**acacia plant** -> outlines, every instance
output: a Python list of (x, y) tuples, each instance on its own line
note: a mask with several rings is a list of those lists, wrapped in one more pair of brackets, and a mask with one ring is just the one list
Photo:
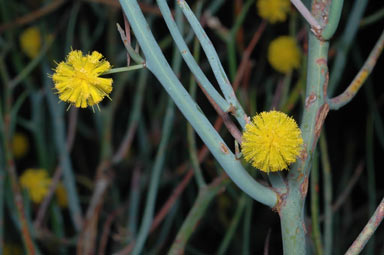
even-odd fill
[[(365, 40), (356, 40), (357, 31), (381, 26), (384, 15), (382, 3), (365, 0), (354, 1), (332, 0), (222, 0), (202, 1), (131, 0), (43, 1), (38, 3), (1, 0), (0, 33), (0, 254), (260, 254), (358, 254), (365, 248), (367, 255), (383, 253), (383, 232), (376, 231), (384, 216), (383, 186), (375, 179), (375, 148), (384, 149), (384, 131), (380, 108), (380, 90), (373, 92), (371, 74), (384, 47), (384, 31), (378, 36), (374, 32)], [(352, 107), (361, 94), (363, 83), (368, 107), (363, 114), (352, 113), (355, 122), (351, 125), (343, 111)], [(361, 124), (357, 116), (366, 120), (366, 135), (361, 135)], [(364, 18), (366, 10), (375, 11)], [(362, 43), (370, 49), (360, 49)], [(327, 122), (332, 128), (324, 128)]]

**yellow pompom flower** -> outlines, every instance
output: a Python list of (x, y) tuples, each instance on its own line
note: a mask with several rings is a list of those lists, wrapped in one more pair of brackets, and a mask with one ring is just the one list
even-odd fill
[(22, 187), (28, 191), (29, 196), (32, 201), (36, 203), (40, 203), (47, 194), (49, 190), (49, 187), (51, 183), (51, 179), (48, 175), (47, 171), (43, 169), (26, 169), (20, 178), (20, 183)]
[(65, 188), (63, 184), (61, 183), (59, 183), (56, 190), (56, 195), (57, 201), (59, 205), (60, 206), (64, 208), (67, 207), (68, 203), (67, 193)]
[(21, 49), (29, 58), (33, 58), (37, 56), (41, 48), (41, 35), (40, 30), (36, 27), (31, 27), (26, 29), (21, 33), (19, 40)]
[(294, 38), (289, 36), (281, 36), (271, 42), (268, 48), (268, 60), (271, 66), (276, 70), (282, 73), (286, 74), (292, 71), (293, 69), (297, 69), (300, 65), (300, 60), (301, 56), (299, 47), (298, 47)]
[(78, 50), (72, 50), (68, 55), (66, 61), (58, 64), (52, 77), (56, 89), (59, 95), (60, 100), (67, 102), (77, 107), (85, 108), (88, 106), (92, 106), (102, 101), (105, 96), (109, 98), (108, 94), (112, 91), (112, 78), (100, 78), (99, 76), (103, 73), (111, 69), (110, 63), (103, 58), (102, 54), (94, 50), (91, 55), (83, 56), (82, 52)]
[(281, 112), (275, 111), (268, 112), (263, 112), (253, 117), (252, 121), (246, 125), (242, 140), (242, 153), (246, 161), (250, 162), (254, 167), (268, 173), (287, 169), (290, 164), (295, 162), (301, 150), (303, 142), (301, 131), (294, 119)]
[(270, 23), (283, 22), (285, 21), (287, 17), (287, 13), (289, 12), (290, 8), (290, 1), (288, 0), (258, 0), (257, 3), (257, 7), (259, 16), (269, 21)]
[(29, 144), (27, 136), (25, 134), (16, 132), (18, 133), (15, 133), (12, 139), (12, 148), (13, 156), (17, 159), (19, 159), (25, 156), (27, 153), (29, 149)]

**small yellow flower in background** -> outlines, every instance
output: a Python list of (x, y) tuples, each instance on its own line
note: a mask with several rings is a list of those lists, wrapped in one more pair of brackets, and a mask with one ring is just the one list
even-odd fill
[(49, 190), (49, 187), (51, 183), (51, 179), (48, 175), (47, 171), (43, 169), (26, 169), (20, 178), (20, 183), (22, 187), (28, 191), (29, 196), (32, 201), (36, 203), (40, 203), (47, 194)]
[(285, 21), (287, 17), (287, 13), (289, 12), (290, 8), (290, 1), (288, 0), (258, 0), (257, 3), (257, 7), (259, 16), (269, 21), (270, 23), (283, 22)]
[(27, 153), (29, 149), (29, 144), (27, 136), (25, 134), (16, 132), (13, 137), (12, 142), (12, 148), (13, 156), (17, 159), (19, 159), (25, 156)]
[(276, 70), (282, 73), (286, 74), (292, 71), (293, 69), (297, 69), (300, 65), (300, 60), (301, 56), (299, 47), (298, 47), (294, 38), (289, 36), (281, 36), (271, 42), (268, 49), (268, 60), (272, 67)]
[(299, 154), (302, 147), (303, 141), (300, 130), (295, 120), (284, 113), (276, 111), (272, 111), (268, 112), (263, 112), (253, 117), (252, 122), (247, 124), (243, 133), (242, 149), (242, 153), (246, 161), (250, 162), (254, 167), (268, 173), (287, 169), (290, 164), (295, 162)]
[(20, 41), (20, 45), (21, 49), (29, 58), (33, 58), (37, 56), (41, 48), (41, 43), (42, 43), (40, 30), (36, 27), (29, 27), (22, 32), (19, 39)]
[(72, 50), (68, 55), (65, 62), (60, 62), (56, 68), (52, 78), (55, 84), (55, 88), (58, 92), (60, 100), (67, 102), (77, 107), (85, 108), (88, 106), (92, 106), (101, 102), (104, 97), (109, 97), (108, 95), (112, 90), (112, 78), (100, 78), (99, 75), (111, 69), (110, 63), (103, 58), (102, 54), (94, 50), (91, 55), (88, 54), (84, 56), (80, 50)]
[(65, 188), (63, 184), (61, 183), (59, 183), (56, 190), (56, 195), (57, 201), (59, 205), (60, 206), (64, 208), (67, 207), (68, 203), (67, 193)]
[(23, 254), (23, 250), (22, 245), (18, 245), (14, 243), (10, 243), (6, 242), (5, 244), (4, 242), (3, 253), (5, 255), (21, 255)]

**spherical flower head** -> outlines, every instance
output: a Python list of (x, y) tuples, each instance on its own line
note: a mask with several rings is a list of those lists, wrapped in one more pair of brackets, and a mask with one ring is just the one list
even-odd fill
[(40, 50), (41, 46), (41, 35), (40, 30), (36, 27), (32, 27), (25, 29), (21, 34), (19, 39), (20, 43), (21, 50), (30, 58), (33, 58), (37, 56)]
[(17, 159), (19, 159), (25, 156), (27, 153), (29, 149), (29, 144), (27, 136), (25, 134), (16, 132), (18, 133), (15, 133), (12, 139), (12, 148), (13, 156)]
[(23, 188), (27, 190), (31, 200), (36, 203), (40, 203), (47, 194), (49, 190), (49, 187), (51, 183), (51, 178), (49, 178), (48, 173), (43, 169), (26, 169), (20, 178), (20, 184)]
[(297, 69), (300, 65), (300, 58), (301, 56), (299, 47), (298, 47), (294, 38), (289, 36), (281, 36), (271, 42), (268, 48), (268, 60), (272, 67), (276, 70), (282, 73), (286, 74), (292, 71), (293, 69)]
[(60, 207), (64, 208), (68, 206), (68, 202), (67, 193), (65, 188), (63, 184), (61, 183), (59, 183), (56, 190), (56, 195), (57, 201)]
[(102, 54), (94, 50), (91, 55), (83, 56), (82, 52), (77, 50), (72, 50), (68, 55), (66, 61), (58, 64), (52, 77), (56, 89), (59, 95), (60, 100), (67, 102), (77, 107), (85, 108), (88, 106), (92, 106), (101, 102), (106, 95), (107, 98), (112, 89), (112, 78), (100, 78), (99, 76), (103, 73), (111, 69), (110, 63), (103, 58)]
[(252, 121), (246, 125), (242, 140), (242, 153), (246, 161), (250, 162), (254, 167), (268, 173), (287, 169), (290, 164), (295, 162), (301, 150), (303, 142), (301, 131), (294, 119), (281, 112), (275, 111), (268, 112), (263, 112), (253, 117)]
[(290, 8), (290, 1), (288, 0), (258, 0), (257, 3), (257, 7), (259, 16), (269, 21), (270, 23), (283, 22), (285, 21), (287, 17), (287, 13), (289, 12)]

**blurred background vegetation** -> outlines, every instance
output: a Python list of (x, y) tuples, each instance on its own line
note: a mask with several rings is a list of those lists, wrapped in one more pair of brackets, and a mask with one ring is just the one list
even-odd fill
[[(0, 24), (0, 71), (1, 75), (0, 100), (0, 246), (6, 254), (24, 254), (23, 241), (28, 244), (27, 229), (37, 253), (52, 254), (131, 254), (147, 208), (154, 206), (153, 220), (141, 254), (166, 254), (200, 191), (192, 167), (199, 167), (206, 182), (211, 184), (223, 171), (209, 153), (204, 157), (204, 146), (178, 111), (169, 117), (169, 98), (156, 79), (145, 69), (110, 75), (114, 80), (111, 100), (105, 99), (100, 105), (100, 110), (70, 108), (57, 98), (50, 76), (57, 63), (64, 60), (71, 48), (81, 50), (85, 53), (95, 50), (103, 54), (113, 67), (127, 66), (127, 54), (116, 27), (117, 22), (124, 28), (124, 20), (118, 1), (98, 0), (26, 0), (20, 1), (2, 0)], [(286, 22), (271, 24), (258, 16), (256, 1), (237, 0), (229, 1), (201, 1), (187, 1), (201, 21), (219, 55), (240, 100), (248, 115), (273, 108), (281, 110), (299, 119), (303, 107), (306, 71), (307, 27), (292, 5)], [(324, 208), (324, 192), (331, 191), (333, 204), (333, 254), (343, 254), (360, 232), (384, 194), (384, 186), (379, 177), (384, 166), (381, 157), (384, 151), (383, 101), (383, 60), (379, 59), (377, 65), (358, 95), (346, 106), (329, 114), (321, 141), (322, 147), (313, 161), (314, 171), (319, 176), (311, 184), (306, 208), (308, 233), (312, 237), (312, 218), (318, 216), (322, 227)], [(232, 183), (223, 183), (224, 188), (214, 192), (214, 198), (196, 227), (186, 247), (186, 254), (260, 254), (266, 251), (270, 254), (281, 254), (282, 248), (279, 218), (277, 214), (244, 195)], [(353, 79), (384, 28), (384, 3), (380, 1), (345, 1), (340, 25), (331, 43), (330, 54), (330, 81), (334, 96), (343, 91)], [(268, 62), (267, 53), (271, 40), (284, 35), (296, 37), (302, 55), (300, 67), (291, 73), (283, 74), (273, 69)], [(171, 61), (175, 47), (154, 1), (140, 1), (143, 12), (151, 23), (150, 27), (167, 57)], [(182, 63), (179, 73), (180, 81), (194, 94), (202, 110), (214, 124), (220, 119), (201, 91), (195, 89), (196, 85), (187, 67)], [(189, 27), (185, 26), (185, 38), (204, 72), (213, 81), (213, 74)], [(365, 250), (365, 254), (384, 254), (384, 230), (379, 228)], [(152, 204), (145, 203), (155, 171), (160, 174), (156, 198)], [(218, 127), (228, 145), (234, 145), (233, 139), (225, 128)], [(331, 180), (326, 181), (322, 169), (331, 169)], [(266, 177), (250, 167), (249, 172), (261, 179)], [(30, 175), (24, 185), (21, 177), (29, 171)], [(43, 193), (40, 199), (33, 197), (37, 189)], [(258, 39), (253, 47), (248, 47), (257, 34)], [(201, 163), (196, 166), (196, 155)], [(310, 208), (317, 204), (318, 211)]]

